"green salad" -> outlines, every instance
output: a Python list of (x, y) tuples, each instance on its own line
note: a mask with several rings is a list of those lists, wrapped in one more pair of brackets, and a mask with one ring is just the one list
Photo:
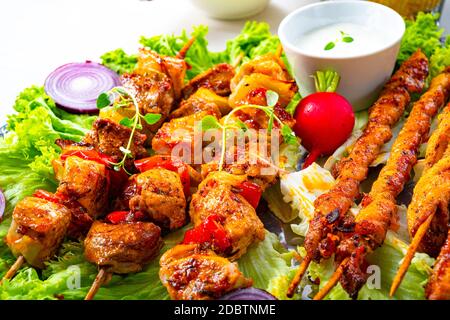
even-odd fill
[[(25, 89), (19, 94), (14, 105), (15, 113), (8, 116), (7, 128), (8, 133), (0, 139), (0, 186), (6, 198), (6, 209), (0, 227), (0, 276), (4, 275), (15, 259), (4, 241), (11, 219), (12, 211), (18, 201), (31, 194), (38, 188), (54, 192), (57, 186), (51, 162), (60, 156), (61, 150), (54, 142), (59, 139), (81, 140), (91, 127), (96, 116), (70, 114), (58, 108), (50, 97), (46, 95), (42, 86), (34, 86)], [(30, 267), (23, 267), (12, 280), (4, 281), (0, 286), (0, 299), (83, 299), (97, 274), (97, 267), (84, 259), (82, 243), (66, 241), (60, 250), (58, 257), (48, 262), (44, 270), (38, 271)], [(240, 34), (226, 43), (226, 50), (219, 52), (209, 52), (207, 39), (208, 27), (200, 25), (194, 28), (191, 35), (184, 31), (179, 35), (162, 35), (150, 37), (141, 36), (140, 44), (164, 55), (174, 56), (193, 36), (196, 40), (184, 58), (190, 67), (186, 75), (186, 81), (219, 63), (241, 63), (260, 55), (275, 51), (279, 45), (279, 38), (271, 33), (268, 24), (260, 22), (247, 22)], [(267, 231), (265, 240), (250, 247), (248, 251), (238, 262), (240, 270), (254, 281), (254, 286), (268, 291), (280, 299), (287, 299), (286, 290), (295, 272), (294, 251), (284, 248), (278, 236)], [(420, 14), (415, 21), (406, 21), (407, 27), (398, 58), (399, 64), (419, 47), (430, 57), (432, 77), (450, 63), (450, 41), (441, 42), (442, 31), (436, 24), (437, 16), (430, 14)], [(170, 299), (159, 278), (159, 259), (155, 258), (141, 273), (122, 276), (114, 275), (109, 283), (99, 289), (95, 299)], [(371, 255), (371, 262), (380, 266), (387, 277), (383, 278), (380, 288), (372, 289), (364, 287), (360, 294), (359, 299), (387, 299), (389, 286), (406, 249), (393, 234), (386, 241), (384, 246)], [(423, 285), (427, 280), (433, 260), (424, 254), (421, 258), (414, 260), (410, 270), (396, 298), (403, 299), (424, 299)], [(101, 55), (101, 63), (120, 74), (132, 71), (137, 64), (137, 56), (118, 49)], [(186, 227), (165, 237), (162, 253), (182, 240)], [(312, 265), (311, 272), (324, 280), (334, 271), (331, 264)], [(277, 197), (267, 194), (266, 198), (271, 209), (286, 208), (286, 203), (279, 203), (282, 196)], [(346, 292), (337, 286), (328, 297), (334, 299), (348, 299)], [(363, 127), (367, 119), (367, 112), (361, 112), (357, 117), (359, 126)], [(296, 95), (287, 108), (292, 114), (300, 96)], [(283, 215), (283, 209), (278, 209), (282, 212), (275, 212), (277, 216)], [(301, 295), (297, 295), (292, 299), (302, 299)]]

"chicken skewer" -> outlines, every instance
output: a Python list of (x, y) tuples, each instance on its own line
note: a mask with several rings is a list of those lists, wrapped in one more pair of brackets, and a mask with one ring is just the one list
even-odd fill
[[(57, 244), (61, 243), (68, 230), (76, 239), (84, 232), (94, 219), (102, 215), (107, 207), (110, 194), (111, 171), (108, 164), (117, 161), (121, 155), (120, 146), (124, 147), (133, 132), (128, 128), (117, 123), (124, 115), (113, 112), (102, 112), (100, 118), (95, 121), (93, 129), (85, 138), (83, 142), (78, 144), (67, 141), (56, 141), (64, 151), (60, 160), (56, 160), (53, 164), (57, 178), (61, 182), (56, 195), (47, 194), (48, 202), (60, 205), (71, 213), (69, 226), (65, 227), (60, 221), (54, 222), (65, 231), (52, 240)], [(143, 114), (164, 110), (163, 114), (168, 114), (172, 107), (173, 101), (181, 95), (181, 88), (187, 66), (183, 59), (186, 52), (192, 44), (192, 39), (182, 50), (179, 57), (162, 57), (151, 51), (141, 50), (136, 71), (122, 76), (123, 86), (135, 95)], [(5, 279), (11, 279), (25, 261), (33, 265), (43, 267), (43, 261), (35, 262), (23, 255), (25, 248), (17, 249), (18, 245), (11, 239), (24, 238), (34, 238), (27, 235), (26, 231), (30, 230), (36, 235), (34, 228), (44, 229), (36, 222), (31, 227), (18, 225), (18, 229), (10, 228), (10, 240), (8, 244), (18, 257), (17, 261), (6, 274)], [(144, 134), (134, 133), (131, 151), (133, 158), (141, 158), (148, 155), (143, 145), (146, 139)], [(51, 245), (47, 253), (45, 246), (39, 250), (45, 253), (43, 259), (51, 258), (55, 254), (58, 247)], [(18, 221), (27, 216), (28, 210), (18, 210), (16, 216)], [(52, 208), (48, 208), (42, 215), (52, 213)], [(154, 90), (152, 95), (147, 94), (149, 90)], [(34, 198), (30, 198), (25, 203), (32, 202)], [(76, 208), (72, 205), (75, 200)], [(41, 244), (35, 239), (36, 244)], [(161, 109), (155, 110), (155, 106)], [(119, 188), (120, 184), (114, 186)], [(27, 223), (32, 220), (27, 219)]]
[[(85, 241), (85, 256), (88, 261), (99, 266), (99, 272), (85, 299), (91, 301), (104, 281), (114, 273), (122, 274), (138, 272), (159, 253), (162, 241), (160, 237), (161, 229), (173, 230), (183, 226), (186, 222), (186, 200), (189, 196), (192, 185), (197, 183), (197, 175), (190, 176), (189, 172), (196, 172), (178, 159), (167, 156), (155, 156), (135, 161), (135, 165), (141, 173), (131, 176), (124, 188), (121, 195), (115, 202), (116, 211), (107, 215), (105, 221), (109, 221), (110, 223), (96, 221), (91, 228)], [(141, 220), (148, 220), (152, 222), (146, 222)]]
[(427, 58), (421, 51), (417, 51), (405, 62), (384, 87), (378, 99), (369, 111), (369, 120), (362, 136), (358, 139), (349, 156), (342, 160), (333, 170), (337, 181), (330, 191), (320, 196), (315, 202), (315, 216), (311, 222), (305, 241), (307, 253), (300, 266), (288, 290), (287, 296), (292, 296), (312, 260), (321, 258), (329, 258), (334, 250), (334, 239), (333, 230), (350, 208), (354, 201), (359, 195), (359, 184), (366, 179), (370, 164), (374, 161), (383, 145), (391, 139), (392, 135), (391, 128), (398, 122), (410, 100), (410, 93), (420, 93), (424, 86), (425, 80), (428, 74), (428, 65)]
[[(449, 144), (450, 139), (450, 104), (448, 104), (440, 116), (438, 127), (429, 139), (425, 160), (423, 175), (420, 179), (415, 188), (413, 198), (407, 212), (408, 220), (408, 227), (412, 240), (404, 259), (391, 286), (390, 295), (393, 296), (407, 271), (415, 253), (421, 244), (427, 248), (429, 253), (436, 252), (441, 246), (447, 234), (446, 227), (449, 219), (445, 204), (449, 201), (450, 195), (450, 187), (446, 185), (445, 172), (450, 168), (446, 167), (450, 159), (445, 159), (450, 151)], [(424, 239), (428, 231), (433, 235), (433, 239)], [(436, 217), (437, 221), (433, 221), (438, 211), (441, 211), (441, 217)], [(435, 230), (429, 230), (432, 223), (436, 225)], [(430, 246), (434, 246), (435, 248), (429, 248)]]
[[(339, 244), (337, 252), (337, 259), (341, 261), (341, 266), (337, 270), (343, 270), (342, 275), (339, 279), (344, 288), (352, 298), (356, 298), (357, 294), (367, 278), (367, 274), (362, 268), (365, 257), (383, 243), (391, 221), (397, 211), (396, 198), (409, 178), (410, 172), (417, 160), (417, 154), (420, 147), (429, 131), (432, 119), (450, 96), (450, 67), (433, 79), (427, 92), (414, 104), (410, 114), (393, 145), (390, 157), (381, 171), (370, 192), (363, 200), (363, 208), (355, 218), (355, 231)], [(324, 297), (338, 281), (337, 277), (332, 277), (334, 283), (325, 286), (316, 296)], [(349, 260), (344, 259), (349, 256)]]
[[(7, 244), (18, 258), (16, 262), (5, 275), (4, 279), (11, 279), (23, 263), (27, 262), (34, 267), (43, 268), (44, 262), (54, 256), (65, 236), (76, 239), (85, 234), (94, 219), (103, 213), (103, 206), (107, 206), (109, 195), (109, 185), (112, 181), (117, 184), (118, 181), (111, 178), (112, 168), (107, 165), (106, 160), (101, 158), (101, 155), (94, 151), (89, 154), (91, 158), (81, 158), (82, 151), (86, 157), (89, 153), (81, 147), (76, 147), (80, 149), (64, 150), (60, 159), (55, 160), (54, 164), (57, 178), (61, 183), (55, 194), (41, 190), (37, 190), (32, 197), (28, 197), (18, 203), (13, 213), (13, 220), (6, 239)], [(90, 188), (85, 189), (88, 183)], [(73, 151), (80, 152), (78, 155)]]
[[(193, 195), (190, 207), (191, 220), (194, 224), (194, 229), (188, 231), (182, 244), (176, 246), (165, 253), (160, 260), (160, 277), (163, 284), (168, 290), (171, 297), (175, 299), (207, 299), (216, 298), (232, 290), (250, 286), (253, 281), (245, 278), (233, 262), (243, 255), (251, 244), (264, 239), (264, 228), (255, 211), (261, 193), (274, 179), (265, 177), (261, 170), (265, 166), (260, 163), (253, 164), (249, 162), (239, 163), (229, 163), (223, 166), (223, 170), (219, 169), (216, 161), (202, 165), (202, 175), (205, 179), (200, 184), (197, 192)], [(256, 61), (244, 64), (232, 82), (237, 81), (232, 93), (236, 105), (255, 104), (266, 105), (265, 96), (265, 87), (259, 82), (249, 78), (246, 72), (260, 70), (264, 82), (267, 73), (271, 74), (271, 68), (261, 68), (268, 64), (274, 66), (273, 57), (262, 57)], [(248, 121), (249, 128), (267, 128), (268, 122), (267, 115), (249, 108), (235, 113), (233, 118), (244, 122)], [(283, 69), (278, 64), (273, 74), (284, 77)]]
[(161, 232), (160, 228), (150, 222), (140, 222), (122, 223), (117, 225), (96, 221), (92, 226), (85, 240), (85, 256), (88, 261), (99, 266), (99, 272), (84, 300), (89, 300), (93, 299), (99, 288), (112, 273), (125, 274), (138, 272), (142, 270), (145, 265), (157, 256), (162, 245)]

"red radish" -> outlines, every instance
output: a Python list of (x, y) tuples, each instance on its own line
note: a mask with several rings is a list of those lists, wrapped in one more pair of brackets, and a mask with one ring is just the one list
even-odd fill
[(330, 155), (349, 138), (353, 129), (355, 120), (354, 113), (351, 104), (342, 96), (333, 92), (318, 92), (310, 95), (301, 100), (296, 109), (295, 116), (296, 122), (294, 129), (297, 136), (301, 138), (302, 144), (310, 153), (306, 159), (303, 168), (307, 167), (315, 161), (320, 155)]

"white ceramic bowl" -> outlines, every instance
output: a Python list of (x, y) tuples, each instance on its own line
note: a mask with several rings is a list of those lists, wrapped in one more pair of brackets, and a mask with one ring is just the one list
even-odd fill
[(264, 10), (270, 0), (191, 0), (192, 3), (211, 17), (215, 18), (228, 20), (241, 19), (249, 17), (257, 14)]
[[(405, 26), (403, 18), (393, 10), (385, 6), (367, 1), (331, 1), (313, 4), (303, 7), (291, 13), (281, 22), (278, 32), (281, 41), (298, 83), (302, 97), (315, 91), (314, 82), (311, 76), (318, 70), (325, 70), (330, 69), (338, 72), (342, 76), (338, 91), (351, 102), (355, 111), (361, 110), (370, 106), (377, 97), (383, 85), (390, 77), (394, 68)], [(334, 57), (322, 50), (309, 51), (301, 49), (297, 46), (309, 32), (336, 23), (348, 23), (360, 25), (364, 28), (380, 34), (383, 40), (369, 51), (362, 54), (350, 53), (346, 56), (341, 54)]]

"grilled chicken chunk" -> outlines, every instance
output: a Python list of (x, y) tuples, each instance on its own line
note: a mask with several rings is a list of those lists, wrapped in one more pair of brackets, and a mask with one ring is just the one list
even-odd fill
[(134, 73), (137, 73), (145, 75), (156, 72), (165, 74), (170, 79), (175, 100), (178, 100), (181, 96), (181, 92), (184, 85), (184, 81), (187, 68), (187, 63), (182, 59), (178, 57), (163, 56), (151, 50), (144, 48), (139, 48), (138, 62)]
[(78, 201), (86, 210), (90, 217), (96, 218), (104, 214), (108, 207), (109, 191), (108, 173), (105, 165), (92, 160), (85, 160), (75, 156), (70, 156), (62, 164), (63, 168), (58, 175), (60, 182), (57, 192), (66, 196), (70, 199)]
[(217, 95), (222, 96), (228, 96), (231, 92), (230, 87), (230, 83), (235, 74), (234, 69), (230, 64), (222, 63), (215, 66), (201, 74), (198, 75), (191, 80), (189, 82), (182, 90), (183, 97), (186, 99), (193, 94), (200, 88), (206, 88), (214, 91)]
[(426, 287), (426, 297), (431, 300), (450, 300), (450, 233), (449, 231), (445, 245), (443, 246), (434, 266), (432, 274), (428, 283)]
[(271, 53), (265, 55), (259, 56), (244, 64), (240, 67), (238, 72), (233, 78), (230, 85), (232, 91), (234, 91), (243, 78), (250, 75), (255, 74), (262, 74), (267, 76), (275, 80), (285, 81), (292, 80), (284, 64), (279, 57)]
[(10, 228), (6, 237), (6, 243), (16, 257), (22, 255), (30, 265), (39, 268), (45, 268), (44, 263), (54, 256), (65, 236), (67, 230), (70, 223), (71, 215), (70, 211), (63, 205), (38, 198), (32, 197), (27, 197), (16, 205), (12, 217), (13, 219)]
[[(186, 200), (181, 179), (177, 173), (161, 168), (154, 168), (133, 177), (135, 187), (132, 183), (130, 187), (135, 190), (136, 194), (130, 197), (129, 204), (130, 209), (135, 212), (139, 211), (148, 215), (154, 222), (162, 227), (172, 230), (183, 226), (186, 222)], [(126, 190), (125, 194), (130, 193)]]
[(222, 115), (230, 111), (230, 108), (226, 99), (222, 97), (215, 95), (215, 93), (207, 89), (200, 88), (195, 94), (191, 96), (186, 100), (182, 101), (179, 107), (171, 113), (170, 118), (178, 118), (191, 115), (203, 111), (208, 111), (210, 110), (219, 115), (222, 114)]
[(190, 206), (190, 214), (191, 220), (196, 227), (209, 216), (215, 214), (224, 219), (221, 223), (225, 230), (231, 242), (231, 247), (230, 260), (236, 260), (247, 251), (248, 246), (255, 242), (263, 240), (265, 235), (264, 231), (264, 227), (257, 215), (255, 210), (240, 193), (240, 184), (247, 180), (245, 175), (239, 176), (230, 174), (222, 171), (210, 173), (206, 179), (200, 183), (198, 191), (192, 196), (192, 200)]
[(245, 277), (239, 270), (237, 264), (217, 255), (212, 250), (202, 250), (199, 246), (195, 245), (178, 245), (164, 253), (160, 260), (160, 264), (161, 268), (159, 273), (161, 281), (168, 291), (172, 299), (183, 300), (204, 300), (217, 298), (229, 292), (239, 288), (245, 288), (252, 285), (252, 280)]
[(163, 124), (163, 125), (158, 131), (152, 141), (152, 149), (159, 154), (170, 154), (175, 155), (183, 159), (188, 163), (195, 163), (194, 161), (197, 150), (201, 153), (203, 144), (202, 137), (202, 133), (200, 129), (195, 129), (195, 127), (205, 116), (212, 115), (219, 119), (220, 115), (216, 107), (208, 109), (185, 117), (177, 118)]
[[(117, 163), (123, 158), (123, 154), (120, 149), (121, 147), (126, 148), (131, 134), (131, 129), (121, 125), (110, 119), (98, 118), (94, 123), (91, 131), (86, 136), (83, 141), (85, 143), (94, 147), (98, 151), (113, 158)], [(131, 170), (133, 166), (133, 159), (140, 159), (148, 155), (147, 151), (144, 146), (147, 136), (136, 131), (130, 148), (132, 157), (126, 164), (127, 169)]]
[(88, 261), (106, 269), (105, 271), (120, 274), (133, 273), (141, 271), (145, 265), (157, 256), (162, 245), (162, 241), (160, 235), (160, 228), (152, 223), (146, 222), (139, 222), (114, 225), (96, 221), (92, 226), (85, 240), (85, 256)]

